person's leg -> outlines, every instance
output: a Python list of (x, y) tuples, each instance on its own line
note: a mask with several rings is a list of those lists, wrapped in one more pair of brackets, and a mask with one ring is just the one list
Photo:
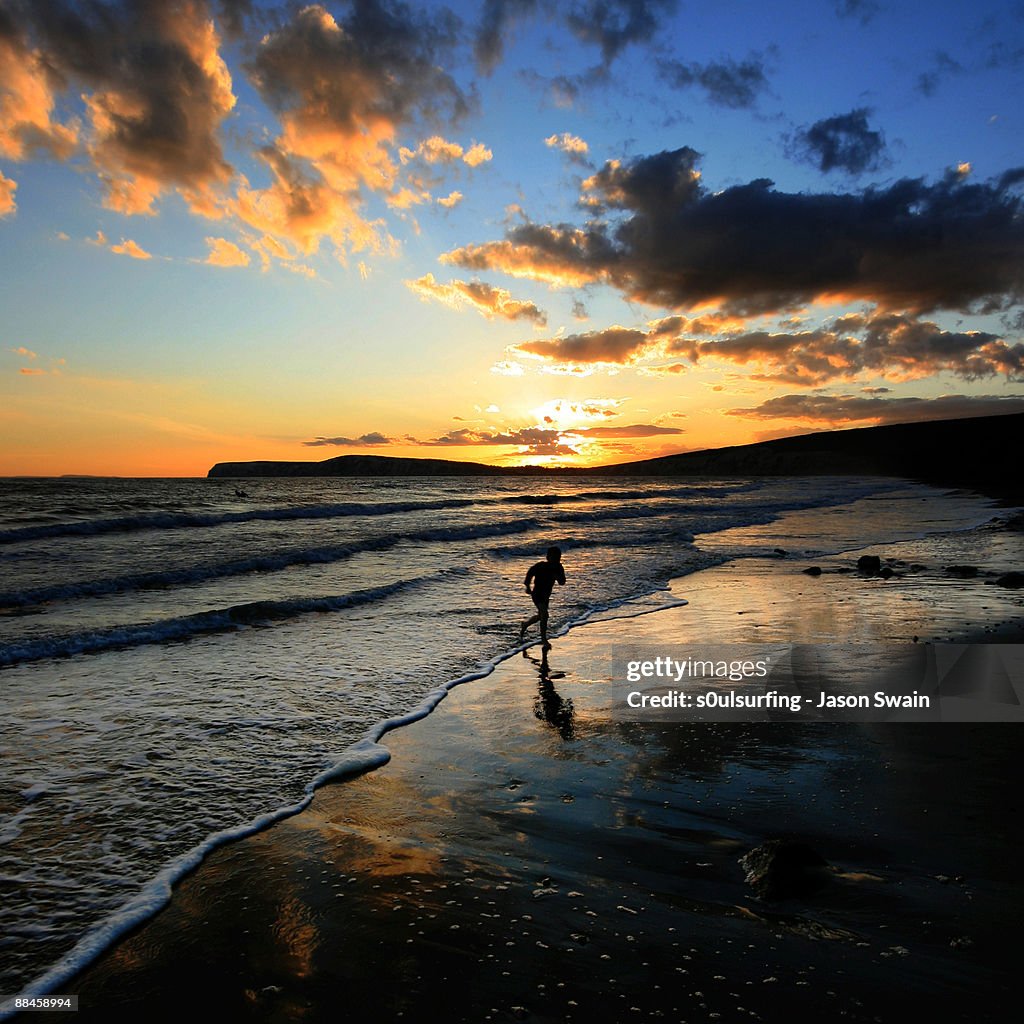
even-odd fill
[(520, 640), (524, 639), (525, 632), (528, 627), (540, 621), (541, 617), (538, 613), (522, 623), (520, 631)]
[(547, 627), (548, 623), (548, 608), (546, 604), (539, 608), (539, 613), (538, 617), (540, 624), (540, 629), (542, 644), (546, 647), (548, 644)]

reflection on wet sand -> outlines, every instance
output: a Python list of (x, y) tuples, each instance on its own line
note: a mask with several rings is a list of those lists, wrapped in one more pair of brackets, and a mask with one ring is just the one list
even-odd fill
[(572, 698), (562, 698), (555, 688), (554, 680), (565, 678), (565, 672), (551, 671), (548, 649), (543, 649), (539, 659), (524, 651), (524, 655), (538, 669), (538, 687), (534, 702), (534, 712), (537, 718), (548, 723), (558, 732), (562, 739), (567, 741), (575, 738), (575, 711)]

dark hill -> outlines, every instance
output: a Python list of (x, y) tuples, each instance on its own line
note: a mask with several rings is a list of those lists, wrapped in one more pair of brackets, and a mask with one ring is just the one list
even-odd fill
[(368, 477), (413, 476), (463, 476), (536, 475), (551, 472), (540, 467), (496, 467), (478, 463), (436, 459), (401, 458), (371, 455), (345, 455), (317, 462), (301, 462), (267, 461), (218, 463), (208, 472), (208, 477), (240, 478), (253, 477), (314, 477), (337, 476)]

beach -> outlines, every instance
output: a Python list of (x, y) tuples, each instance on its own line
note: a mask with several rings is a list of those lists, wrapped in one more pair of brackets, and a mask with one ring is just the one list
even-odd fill
[[(820, 577), (790, 553), (734, 559), (673, 581), (671, 596), (688, 604), (621, 618), (613, 610), (556, 638), (546, 660), (537, 647), (502, 661), (488, 676), (454, 687), (431, 715), (381, 737), (391, 759), (377, 770), (320, 788), (304, 812), (217, 850), (177, 885), (168, 906), (61, 988), (78, 994), (85, 1021), (180, 1020), (197, 1013), (234, 1020), (618, 1021), (623, 1020), (901, 1020), (912, 1010), (959, 1020), (1003, 1020), (1014, 990), (1013, 944), (1024, 896), (1014, 857), (1022, 832), (1016, 787), (1018, 743), (1015, 724), (805, 723), (699, 724), (622, 722), (609, 713), (611, 653), (616, 644), (759, 643), (1022, 643), (1021, 591), (994, 585), (994, 574), (1020, 564), (1021, 533), (1002, 525), (905, 538), (819, 557)], [(805, 843), (829, 864), (827, 884), (807, 895), (761, 900), (747, 883), (739, 858), (774, 837)], [(716, 543), (745, 543), (759, 552), (788, 536), (790, 548), (823, 525), (813, 513), (794, 512)], [(909, 567), (888, 581), (848, 571), (867, 550)], [(945, 571), (969, 556), (979, 572), (968, 580)]]
[(89, 1024), (364, 1024), (622, 1024), (626, 1023), (1001, 1024), (1017, 1010), (1017, 935), (1024, 915), (1018, 785), (1024, 709), (1024, 477), (1018, 468), (1024, 430), (1024, 127), (1024, 0), (922, 5), (874, 0), (697, 6), (676, 0), (0, 0), (0, 840), (0, 1024), (71, 1013)]

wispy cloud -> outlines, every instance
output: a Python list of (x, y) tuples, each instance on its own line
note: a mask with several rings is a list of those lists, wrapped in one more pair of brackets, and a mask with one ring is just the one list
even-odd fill
[(431, 273), (418, 279), (405, 281), (406, 286), (423, 298), (436, 300), (456, 309), (469, 307), (489, 318), (498, 317), (509, 320), (527, 320), (540, 327), (546, 326), (547, 315), (530, 301), (516, 299), (506, 290), (480, 282), (453, 281), (446, 283), (437, 282)]
[(0, 218), (6, 217), (13, 214), (17, 208), (15, 197), (15, 192), (18, 186), (16, 182), (8, 178), (0, 171)]
[(403, 164), (419, 158), (428, 164), (449, 164), (460, 160), (471, 167), (475, 167), (492, 159), (494, 153), (482, 143), (473, 143), (467, 150), (459, 143), (449, 141), (438, 135), (422, 140), (414, 150), (403, 146), (398, 153)]
[(502, 59), (506, 41), (519, 23), (541, 12), (561, 18), (579, 42), (596, 47), (601, 51), (602, 65), (606, 70), (627, 46), (652, 42), (663, 27), (665, 18), (677, 9), (677, 0), (574, 0), (570, 3), (553, 4), (544, 0), (484, 0), (482, 13), (474, 38), (474, 54), (478, 69), (485, 74), (490, 74)]
[(641, 438), (665, 435), (677, 435), (685, 432), (680, 428), (649, 424), (635, 424), (618, 426), (597, 426), (573, 429), (565, 432), (589, 438)]
[(890, 423), (959, 418), (1024, 412), (1024, 395), (947, 395), (935, 398), (903, 397), (884, 398), (847, 395), (834, 396), (826, 395), (788, 394), (767, 400), (756, 407), (729, 409), (729, 415), (759, 419), (790, 419), (832, 425), (854, 422)]
[(121, 243), (110, 246), (110, 251), (119, 254), (124, 255), (141, 260), (147, 260), (152, 259), (152, 255), (141, 247), (133, 239), (122, 239)]
[(251, 261), (250, 256), (236, 244), (224, 238), (214, 237), (208, 237), (204, 240), (209, 248), (209, 252), (205, 262), (210, 265), (222, 267), (241, 267), (248, 266)]
[(585, 140), (568, 132), (564, 132), (560, 134), (553, 134), (544, 139), (546, 147), (556, 149), (562, 153), (572, 162), (584, 166), (588, 165), (589, 146)]
[(379, 432), (373, 431), (354, 438), (348, 437), (319, 437), (314, 440), (302, 442), (304, 446), (311, 447), (371, 447), (384, 446), (396, 443), (395, 439), (389, 437)]
[(1008, 380), (1024, 380), (1024, 344), (983, 331), (949, 331), (928, 320), (907, 315), (877, 312), (836, 317), (828, 326), (796, 331), (749, 330), (736, 326), (737, 321), (728, 318), (671, 316), (652, 322), (644, 329), (618, 327), (548, 339), (525, 341), (511, 347), (510, 354), (541, 360), (547, 368), (566, 373), (581, 367), (632, 367), (656, 374), (679, 374), (700, 363), (730, 363), (748, 368), (753, 379), (815, 387), (835, 380), (851, 380), (863, 374), (885, 374), (895, 379), (911, 379), (947, 372), (969, 381), (1003, 374)]
[(866, 26), (882, 9), (880, 4), (874, 0), (832, 0), (838, 17), (853, 19)]
[(753, 54), (740, 62), (729, 59), (704, 64), (662, 59), (658, 64), (659, 76), (670, 86), (677, 89), (696, 87), (702, 89), (709, 101), (718, 106), (737, 109), (754, 107), (760, 94), (769, 89), (764, 58), (758, 54)]
[(574, 0), (568, 11), (566, 20), (571, 31), (581, 41), (599, 47), (604, 65), (609, 65), (627, 46), (651, 41), (657, 34), (663, 18), (677, 10), (677, 0)]
[(538, 8), (538, 0), (484, 0), (480, 23), (477, 28), (474, 43), (474, 55), (479, 70), (485, 74), (491, 73), (500, 61), (503, 54), (506, 37), (516, 22), (533, 14)]

